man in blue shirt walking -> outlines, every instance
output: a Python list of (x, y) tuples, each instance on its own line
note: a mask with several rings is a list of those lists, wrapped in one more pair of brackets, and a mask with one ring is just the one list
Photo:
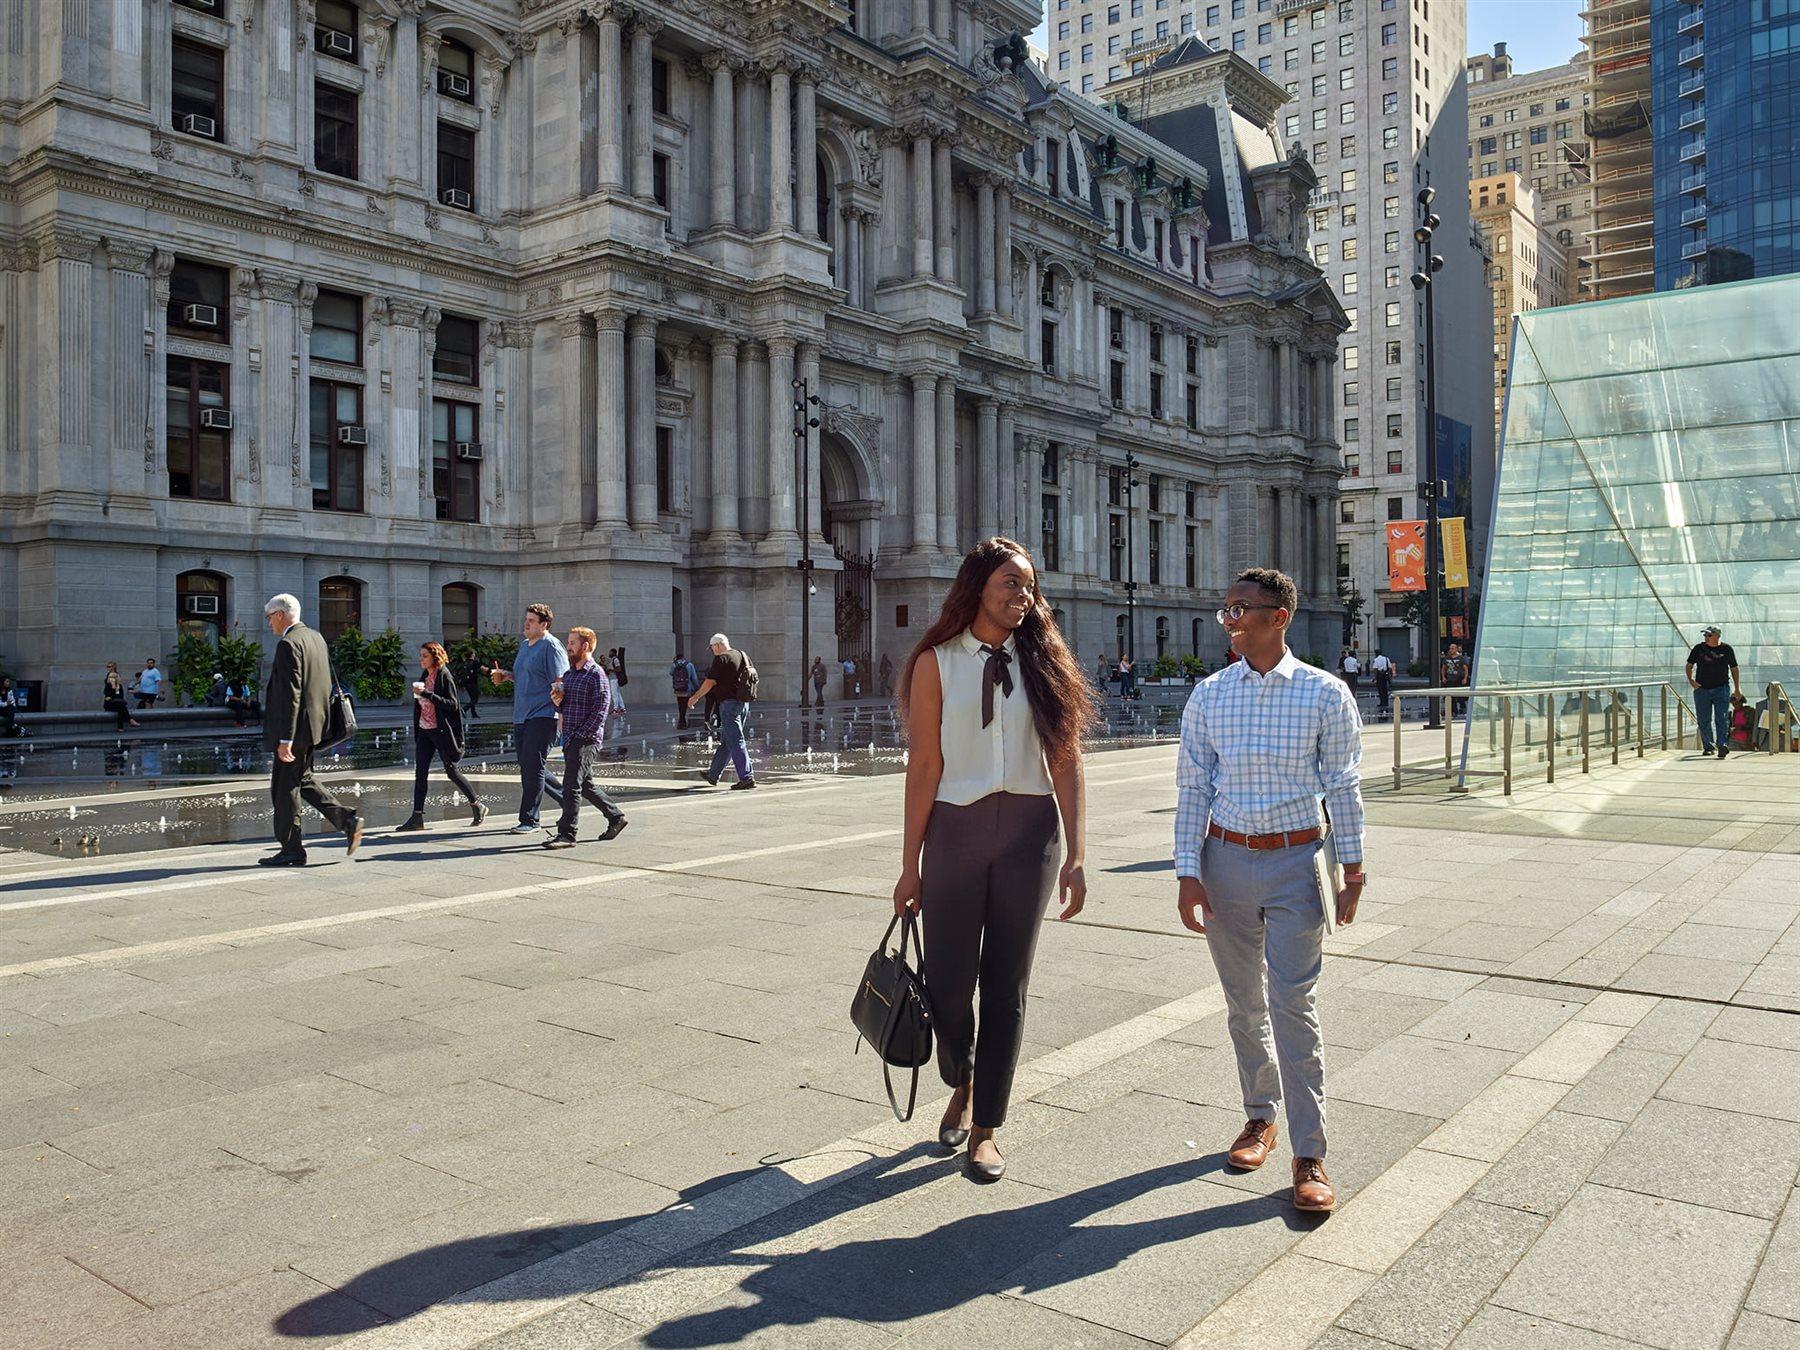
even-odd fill
[[(1321, 969), (1325, 916), (1315, 857), (1328, 846), (1345, 871), (1333, 918), (1342, 925), (1353, 921), (1366, 878), (1363, 863), (1364, 810), (1360, 792), (1361, 728), (1353, 694), (1344, 681), (1295, 659), (1284, 638), (1299, 601), (1293, 580), (1270, 568), (1242, 572), (1217, 615), (1240, 659), (1197, 685), (1184, 710), (1177, 770), (1178, 793), (1174, 851), (1182, 925), (1206, 936), (1225, 999), (1247, 1122), (1228, 1152), (1229, 1164), (1244, 1171), (1261, 1167), (1276, 1142), (1275, 1109), (1285, 1100), (1293, 1159), (1293, 1203), (1301, 1211), (1330, 1211), (1336, 1199), (1323, 1165), (1326, 1152), (1324, 1070), (1315, 988)], [(1322, 829), (1321, 800), (1330, 814), (1330, 842)]]
[(509, 832), (526, 835), (538, 831), (541, 799), (544, 790), (546, 761), (557, 730), (557, 710), (551, 695), (551, 686), (569, 668), (569, 656), (560, 641), (548, 631), (554, 616), (547, 604), (535, 603), (526, 607), (523, 623), (523, 640), (511, 670), (493, 666), (491, 676), (497, 683), (512, 682), (514, 686), (513, 718), (516, 752), (521, 774), (522, 790), (518, 824)]

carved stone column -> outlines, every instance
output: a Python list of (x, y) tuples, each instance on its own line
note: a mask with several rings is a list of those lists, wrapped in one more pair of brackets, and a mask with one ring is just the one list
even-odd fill
[(607, 528), (624, 528), (628, 519), (627, 499), (626, 428), (627, 407), (626, 352), (627, 313), (622, 309), (603, 308), (595, 315), (597, 342), (596, 416), (597, 420), (596, 446), (597, 524)]
[(933, 145), (928, 129), (918, 128), (913, 132), (912, 155), (913, 181), (913, 275), (915, 279), (929, 277), (933, 274), (934, 262), (932, 190), (933, 180)]
[[(808, 428), (807, 454), (801, 461), (802, 471), (806, 473), (807, 516), (806, 527), (816, 541), (822, 530), (822, 476), (820, 467), (822, 452), (820, 432), (823, 428), (823, 403), (809, 406), (804, 416), (809, 419), (816, 418), (822, 423), (819, 429)], [(797, 349), (797, 378), (804, 380), (813, 395), (823, 397), (820, 375), (820, 349), (816, 342), (801, 342)]]
[(735, 81), (732, 61), (724, 52), (712, 52), (703, 57), (703, 66), (710, 72), (712, 97), (711, 198), (712, 223), (716, 226), (736, 226), (736, 154)]
[(984, 173), (976, 176), (977, 202), (976, 254), (977, 306), (979, 316), (990, 316), (994, 313), (996, 294), (995, 271), (997, 251), (994, 241), (996, 225), (995, 208), (995, 181), (992, 175)]
[(993, 397), (980, 397), (976, 407), (975, 524), (977, 537), (982, 540), (999, 534), (998, 490), (999, 486), (998, 403)]
[[(597, 180), (600, 193), (621, 192), (625, 182), (621, 139), (623, 128), (623, 23), (619, 6), (609, 3), (596, 10), (598, 41), (597, 77)], [(578, 91), (571, 90), (571, 97), (578, 97)], [(578, 41), (573, 34), (569, 41)]]
[(712, 338), (711, 395), (711, 456), (712, 539), (724, 541), (739, 538), (737, 442), (738, 438), (737, 338), (720, 334)]
[(768, 338), (769, 364), (768, 387), (768, 472), (770, 523), (769, 536), (797, 536), (795, 488), (794, 388), (796, 341), (786, 335)]
[(661, 30), (662, 22), (640, 14), (633, 20), (631, 32), (631, 88), (632, 192), (639, 200), (650, 201), (654, 199), (654, 114), (652, 108), (652, 47), (654, 35)]
[(797, 224), (799, 233), (806, 238), (819, 237), (818, 218), (817, 129), (816, 92), (819, 72), (803, 65), (795, 74), (794, 149), (798, 189), (797, 202)]
[(954, 285), (956, 278), (956, 264), (953, 229), (952, 139), (940, 136), (935, 142), (933, 195), (936, 275), (939, 280)]
[(938, 380), (936, 410), (936, 439), (939, 539), (940, 549), (960, 554), (961, 549), (958, 500), (958, 479), (956, 445), (956, 383), (954, 375), (943, 375)]
[(996, 286), (995, 311), (1001, 318), (1014, 318), (1011, 271), (1012, 231), (1012, 200), (1010, 188), (1003, 182), (997, 187), (995, 196), (994, 271)]
[(934, 552), (937, 546), (936, 429), (936, 376), (928, 373), (917, 373), (911, 376), (912, 390), (912, 551), (916, 553)]
[(630, 386), (627, 392), (629, 431), (627, 477), (629, 485), (629, 523), (634, 530), (647, 530), (656, 528), (658, 511), (656, 437), (656, 396), (655, 365), (657, 322), (653, 315), (632, 315), (627, 326)]
[(791, 65), (785, 58), (776, 58), (769, 66), (770, 148), (770, 231), (779, 233), (793, 228), (793, 111), (791, 105)]
[[(595, 321), (583, 312), (563, 315), (558, 323), (562, 474), (556, 512), (549, 518), (587, 526), (602, 515), (599, 484), (603, 477), (607, 419), (620, 416), (620, 405), (608, 403), (604, 391), (604, 357), (597, 359), (594, 380), (587, 376), (589, 336), (595, 332)], [(595, 448), (590, 452), (586, 428), (591, 417), (595, 426)], [(588, 392), (594, 391), (592, 405), (588, 404)], [(545, 438), (546, 446), (557, 443)]]

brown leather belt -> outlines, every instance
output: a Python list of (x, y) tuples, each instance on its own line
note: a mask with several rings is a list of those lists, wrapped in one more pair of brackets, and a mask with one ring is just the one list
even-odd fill
[(1274, 850), (1316, 841), (1322, 838), (1322, 830), (1317, 827), (1301, 830), (1264, 834), (1245, 834), (1223, 828), (1215, 823), (1209, 822), (1208, 831), (1209, 836), (1255, 851)]

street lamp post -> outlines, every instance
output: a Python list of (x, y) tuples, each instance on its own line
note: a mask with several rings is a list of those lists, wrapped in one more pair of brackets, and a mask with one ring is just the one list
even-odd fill
[(1140, 483), (1134, 474), (1141, 464), (1128, 449), (1125, 460), (1127, 575), (1124, 583), (1128, 618), (1127, 629), (1126, 654), (1136, 666), (1136, 614), (1138, 585), (1135, 574), (1135, 525), (1134, 490)]
[(794, 412), (794, 429), (801, 555), (797, 565), (800, 572), (802, 587), (801, 637), (802, 657), (799, 667), (801, 686), (800, 707), (804, 710), (809, 706), (806, 692), (810, 667), (810, 601), (815, 591), (812, 575), (813, 563), (810, 553), (810, 432), (821, 425), (813, 410), (822, 406), (821, 398), (811, 392), (809, 381), (803, 377), (792, 381), (795, 393)]
[[(1413, 236), (1426, 258), (1409, 280), (1415, 289), (1423, 292), (1425, 301), (1426, 469), (1425, 497), (1426, 503), (1425, 573), (1427, 604), (1425, 654), (1427, 687), (1434, 687), (1438, 679), (1440, 632), (1440, 474), (1436, 425), (1434, 276), (1445, 266), (1443, 256), (1431, 252), (1432, 237), (1442, 220), (1429, 210), (1436, 194), (1428, 185), (1417, 192), (1418, 205), (1427, 212)], [(1439, 700), (1434, 698), (1427, 700), (1427, 729), (1441, 728)]]

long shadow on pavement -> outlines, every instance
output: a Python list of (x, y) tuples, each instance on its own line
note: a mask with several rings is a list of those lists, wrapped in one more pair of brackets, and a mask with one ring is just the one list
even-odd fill
[[(966, 1215), (916, 1235), (861, 1239), (777, 1255), (757, 1250), (868, 1205), (890, 1201), (960, 1170), (961, 1163), (922, 1143), (848, 1179), (650, 1268), (608, 1279), (582, 1275), (605, 1260), (548, 1267), (532, 1280), (531, 1297), (540, 1300), (579, 1298), (688, 1265), (746, 1267), (737, 1287), (756, 1301), (674, 1318), (648, 1331), (645, 1343), (659, 1347), (704, 1347), (738, 1342), (766, 1328), (796, 1326), (838, 1316), (866, 1322), (901, 1323), (939, 1313), (1002, 1287), (1030, 1294), (1108, 1271), (1138, 1252), (1214, 1232), (1274, 1221), (1295, 1232), (1318, 1226), (1293, 1211), (1284, 1195), (1255, 1195), (1134, 1222), (1095, 1225), (1083, 1221), (1167, 1187), (1198, 1180), (1225, 1170), (1222, 1154), (1182, 1161), (1036, 1202)], [(485, 1282), (611, 1235), (652, 1215), (589, 1224), (571, 1224), (488, 1235), (427, 1248), (364, 1271), (337, 1290), (297, 1305), (274, 1320), (274, 1330), (289, 1337), (338, 1335), (410, 1316), (442, 1300), (480, 1300)], [(708, 1194), (762, 1173), (750, 1168), (688, 1189), (673, 1210), (692, 1207), (703, 1223)], [(994, 1194), (1014, 1197), (1027, 1189), (1007, 1181)], [(502, 1285), (492, 1297), (513, 1297)], [(935, 1165), (906, 1166), (931, 1157)]]

